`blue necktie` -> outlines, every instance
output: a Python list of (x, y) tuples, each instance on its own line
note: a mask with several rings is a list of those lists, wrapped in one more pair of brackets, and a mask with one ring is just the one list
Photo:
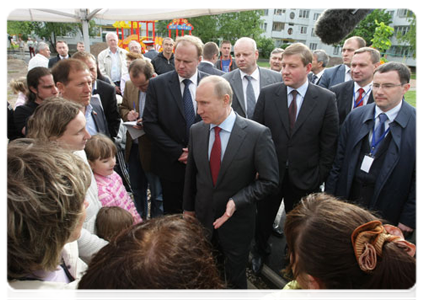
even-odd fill
[(247, 118), (252, 119), (253, 116), (256, 103), (254, 90), (251, 81), (252, 77), (247, 75), (244, 77), (246, 78), (248, 82), (246, 91), (247, 101)]
[(188, 79), (184, 79), (183, 82), (185, 86), (184, 92), (183, 94), (184, 110), (186, 122), (187, 137), (189, 137), (189, 130), (192, 124), (194, 123), (195, 119), (195, 115), (194, 108), (190, 91), (189, 90), (189, 86), (192, 82)]
[(375, 140), (376, 142), (380, 140), (385, 133), (385, 123), (387, 119), (387, 118), (386, 114), (382, 113), (379, 116), (380, 123), (379, 121), (378, 127), (376, 127), (375, 132)]

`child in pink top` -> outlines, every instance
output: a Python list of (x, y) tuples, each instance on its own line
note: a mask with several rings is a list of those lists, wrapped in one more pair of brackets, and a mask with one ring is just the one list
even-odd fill
[(103, 134), (97, 134), (87, 141), (85, 148), (87, 158), (95, 177), (98, 188), (99, 198), (103, 206), (118, 206), (130, 212), (134, 219), (134, 223), (142, 222), (142, 219), (138, 213), (131, 198), (124, 187), (121, 177), (113, 170), (116, 163), (116, 158), (117, 149), (113, 141)]

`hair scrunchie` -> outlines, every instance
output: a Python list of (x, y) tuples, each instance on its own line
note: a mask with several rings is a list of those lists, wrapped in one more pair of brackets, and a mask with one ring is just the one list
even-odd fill
[(351, 239), (357, 261), (361, 270), (368, 273), (375, 269), (377, 262), (377, 256), (382, 257), (382, 250), (385, 242), (394, 242), (402, 249), (406, 251), (409, 255), (413, 257), (416, 251), (415, 245), (405, 240), (400, 229), (391, 225), (382, 225), (381, 221), (376, 220), (364, 224), (356, 228), (351, 235)]

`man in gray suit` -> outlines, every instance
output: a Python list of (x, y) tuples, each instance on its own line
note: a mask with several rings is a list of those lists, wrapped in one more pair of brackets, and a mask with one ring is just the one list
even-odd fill
[(213, 42), (208, 42), (204, 45), (203, 50), (203, 57), (201, 62), (198, 66), (198, 70), (199, 70), (208, 74), (213, 75), (221, 76), (226, 73), (220, 70), (215, 67), (215, 64), (218, 59), (219, 49), (217, 44)]
[(222, 76), (230, 83), (234, 93), (232, 105), (233, 109), (241, 116), (251, 119), (253, 115), (256, 103), (261, 89), (264, 87), (274, 83), (282, 82), (282, 78), (281, 73), (258, 67), (257, 62), (259, 54), (255, 41), (250, 38), (245, 37), (238, 39), (234, 46), (235, 58), (238, 69), (224, 75)]
[(350, 69), (351, 61), (355, 51), (358, 49), (366, 46), (366, 41), (362, 38), (358, 36), (354, 36), (345, 40), (342, 50), (342, 54), (343, 64), (338, 65), (331, 68), (326, 69), (321, 78), (318, 85), (328, 89), (329, 88), (337, 84), (345, 82), (351, 80), (351, 76)]
[(232, 91), (229, 83), (219, 76), (210, 76), (203, 79), (197, 89), (196, 98), (198, 113), (202, 118), (202, 122), (193, 125), (190, 132), (189, 153), (185, 179), (183, 208), (185, 214), (196, 216), (205, 227), (212, 242), (221, 252), (225, 258), (224, 267), (229, 287), (247, 289), (246, 268), (250, 247), (254, 232), (256, 202), (269, 195), (277, 189), (279, 179), (278, 165), (274, 145), (268, 128), (250, 120), (241, 117), (235, 113), (231, 107)]

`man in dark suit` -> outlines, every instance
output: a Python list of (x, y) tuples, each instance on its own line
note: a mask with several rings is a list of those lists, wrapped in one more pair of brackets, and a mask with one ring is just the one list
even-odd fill
[(352, 59), (351, 68), (351, 72), (352, 80), (350, 81), (338, 84), (329, 89), (336, 94), (338, 112), (339, 116), (339, 124), (342, 125), (347, 115), (354, 109), (373, 102), (373, 96), (371, 92), (372, 88), (373, 73), (380, 64), (380, 54), (378, 50), (368, 47), (364, 47), (355, 51), (355, 53)]
[(277, 188), (278, 180), (278, 171), (276, 154), (269, 129), (255, 122), (238, 116), (231, 107), (232, 91), (230, 85), (223, 78), (216, 76), (211, 76), (204, 79), (197, 89), (196, 99), (199, 113), (203, 121), (192, 126), (190, 134), (189, 153), (185, 182), (184, 199), (184, 213), (196, 216), (207, 230), (208, 236), (222, 253), (225, 259), (224, 267), (229, 287), (247, 289), (246, 269), (251, 241), (253, 237), (256, 203)]
[(212, 42), (209, 42), (204, 45), (203, 54), (203, 59), (201, 63), (199, 64), (198, 69), (199, 70), (208, 74), (213, 75), (221, 76), (226, 73), (218, 69), (214, 66), (218, 58), (219, 49), (216, 43)]
[(403, 100), (404, 94), (409, 90), (410, 71), (403, 63), (390, 62), (380, 66), (375, 72), (373, 80), (373, 94), (375, 102), (353, 111), (347, 117), (342, 127), (336, 158), (326, 185), (326, 191), (336, 196), (357, 202), (361, 205), (379, 213), (393, 225), (397, 225), (403, 231), (405, 236), (415, 230), (416, 220), (416, 192), (415, 188), (416, 138), (416, 110)]
[(92, 93), (93, 97), (99, 97), (105, 116), (108, 125), (108, 129), (112, 138), (116, 137), (119, 131), (121, 119), (117, 106), (116, 93), (115, 87), (97, 78), (97, 68), (95, 56), (88, 52), (83, 51), (81, 52), (76, 52), (72, 57), (72, 58), (80, 60), (84, 62), (88, 67), (90, 71), (92, 78), (93, 82), (93, 86)]
[(324, 50), (320, 49), (318, 50), (314, 50), (313, 53), (313, 59), (311, 71), (308, 75), (308, 78), (309, 82), (314, 83), (312, 84), (318, 85), (327, 65), (329, 61), (329, 57)]
[(222, 76), (231, 84), (231, 86), (234, 94), (232, 104), (233, 109), (241, 116), (251, 119), (253, 115), (256, 102), (262, 88), (268, 85), (282, 81), (282, 77), (280, 73), (271, 70), (258, 67), (257, 62), (259, 54), (255, 41), (250, 38), (245, 37), (238, 39), (234, 46), (235, 58), (238, 68), (238, 69), (230, 72)]
[(99, 100), (95, 100), (91, 102), (92, 82), (92, 78), (88, 66), (80, 60), (69, 58), (71, 59), (62, 60), (56, 64), (52, 70), (53, 77), (57, 88), (61, 96), (66, 99), (76, 102), (82, 105), (84, 109), (83, 110), (87, 123), (87, 129), (91, 136), (98, 133), (102, 133), (110, 137), (107, 122)]
[(307, 75), (311, 70), (312, 54), (308, 47), (300, 43), (295, 43), (285, 49), (282, 59), (282, 74), (284, 83), (273, 84), (262, 89), (256, 107), (253, 119), (258, 122), (270, 128), (278, 157), (280, 176), (280, 190), (258, 203), (257, 222), (255, 240), (256, 244), (253, 254), (252, 268), (255, 273), (259, 273), (263, 265), (263, 261), (270, 252), (268, 240), (272, 230), (272, 225), (283, 197), (285, 210), (287, 214), (300, 199), (310, 193), (319, 191), (319, 187), (327, 178), (335, 155), (337, 138), (339, 131), (335, 95), (331, 92), (308, 82)]
[(203, 45), (199, 38), (192, 36), (184, 36), (177, 39), (175, 50), (175, 70), (168, 72), (150, 80), (147, 91), (146, 100), (143, 116), (143, 124), (145, 132), (153, 143), (152, 156), (152, 172), (159, 176), (162, 185), (163, 199), (164, 214), (178, 213), (182, 212), (183, 187), (188, 150), (189, 129), (192, 124), (199, 121), (200, 117), (196, 113), (195, 92), (199, 81), (208, 74), (198, 71), (197, 67), (201, 60)]
[(366, 46), (366, 42), (363, 38), (356, 36), (350, 38), (345, 41), (342, 50), (342, 54), (343, 64), (338, 65), (331, 68), (326, 69), (320, 80), (319, 85), (326, 88), (330, 88), (331, 86), (351, 80), (350, 67), (352, 57), (355, 51), (358, 49)]
[(142, 42), (145, 44), (146, 48), (147, 51), (143, 54), (146, 57), (152, 60), (153, 59), (160, 53), (154, 48), (154, 41), (150, 40), (149, 40)]
[(57, 56), (53, 57), (49, 59), (48, 68), (52, 68), (56, 63), (63, 59), (65, 59), (69, 58), (69, 54), (68, 53), (69, 49), (67, 44), (66, 41), (63, 41), (61, 40), (56, 42), (56, 46)]

